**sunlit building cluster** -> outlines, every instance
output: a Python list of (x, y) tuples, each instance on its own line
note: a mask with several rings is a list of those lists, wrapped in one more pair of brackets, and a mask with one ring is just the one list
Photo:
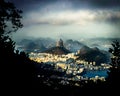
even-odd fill
[[(82, 76), (88, 71), (93, 71), (106, 70), (111, 67), (110, 66), (109, 64), (101, 63), (101, 65), (97, 65), (95, 61), (91, 62), (89, 62), (84, 60), (76, 59), (78, 58), (78, 54), (80, 54), (79, 50), (77, 53), (71, 53), (59, 55), (55, 54), (45, 53), (37, 53), (31, 52), (29, 55), (29, 57), (30, 59), (35, 61), (39, 63), (40, 64), (45, 64), (49, 65), (54, 66), (54, 70), (61, 72), (63, 72), (67, 75), (60, 77), (53, 76), (52, 78), (63, 79), (63, 81), (60, 82), (63, 83), (67, 84), (67, 81), (64, 80), (70, 80), (76, 81), (83, 80), (87, 80), (89, 79), (94, 81), (98, 80), (105, 81), (105, 77), (104, 76), (100, 77), (96, 75), (97, 76), (88, 78), (87, 76)], [(56, 46), (59, 47), (63, 47), (64, 45), (63, 46), (63, 42), (60, 38), (60, 41), (56, 43)], [(69, 77), (70, 76), (72, 77)]]

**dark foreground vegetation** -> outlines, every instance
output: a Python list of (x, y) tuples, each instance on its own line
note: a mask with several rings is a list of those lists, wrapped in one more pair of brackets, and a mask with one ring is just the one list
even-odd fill
[[(94, 82), (89, 80), (90, 81), (86, 81), (76, 82), (81, 84), (81, 86), (74, 86), (75, 82), (71, 81), (71, 83), (67, 85), (63, 85), (58, 83), (60, 81), (57, 79), (52, 79), (48, 78), (53, 74), (58, 76), (59, 72), (47, 70), (44, 70), (40, 65), (40, 63), (38, 67), (38, 63), (30, 60), (28, 55), (24, 52), (19, 52), (19, 50), (15, 50), (15, 43), (10, 37), (11, 32), (16, 32), (20, 27), (21, 29), (22, 25), (20, 21), (22, 17), (21, 14), (23, 12), (15, 8), (15, 6), (11, 3), (3, 1), (5, 0), (0, 0), (0, 57), (0, 61), (2, 73), (1, 78), (1, 88), (3, 91), (4, 95), (7, 94), (9, 95), (14, 94), (18, 95), (21, 94), (25, 95), (25, 93), (30, 94), (28, 95), (36, 94), (44, 96), (71, 96), (90, 95), (106, 95), (111, 93), (115, 95), (115, 94), (119, 94), (119, 91), (116, 90), (120, 88), (120, 44), (117, 40), (112, 43), (113, 48), (110, 48), (109, 51), (112, 55), (111, 59), (111, 63), (112, 67), (110, 68), (108, 72), (108, 76), (104, 82), (98, 81)], [(44, 76), (45, 77), (37, 77), (38, 74), (40, 74)], [(8, 24), (10, 24), (11, 23), (10, 27)]]

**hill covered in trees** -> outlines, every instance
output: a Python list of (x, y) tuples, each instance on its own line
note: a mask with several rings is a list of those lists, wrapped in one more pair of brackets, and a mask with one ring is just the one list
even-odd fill
[(91, 48), (87, 46), (83, 46), (80, 50), (80, 53), (77, 55), (80, 56), (76, 59), (85, 60), (89, 62), (96, 62), (97, 65), (100, 65), (102, 63), (108, 63), (111, 61), (109, 60), (110, 56), (109, 53), (106, 51), (100, 50), (99, 48), (95, 47)]

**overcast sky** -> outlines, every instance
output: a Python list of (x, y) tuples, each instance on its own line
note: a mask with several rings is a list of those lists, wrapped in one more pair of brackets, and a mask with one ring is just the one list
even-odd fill
[(15, 6), (23, 11), (23, 15), (22, 13), (23, 18), (22, 22), (24, 25), (24, 27), (17, 32), (14, 36), (16, 38), (36, 37), (49, 37), (57, 39), (58, 38), (66, 38), (75, 39), (86, 38), (105, 37), (118, 37), (120, 38), (120, 0), (8, 0), (14, 2)]

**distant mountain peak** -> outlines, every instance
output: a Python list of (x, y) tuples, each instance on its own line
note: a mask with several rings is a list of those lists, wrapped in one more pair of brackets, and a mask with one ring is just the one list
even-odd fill
[(53, 54), (59, 55), (71, 53), (71, 52), (64, 47), (63, 40), (61, 38), (58, 42), (57, 40), (56, 47), (49, 48), (49, 49), (43, 52)]
[(57, 41), (56, 46), (57, 47), (63, 47), (64, 46), (63, 41), (60, 37), (59, 41)]

